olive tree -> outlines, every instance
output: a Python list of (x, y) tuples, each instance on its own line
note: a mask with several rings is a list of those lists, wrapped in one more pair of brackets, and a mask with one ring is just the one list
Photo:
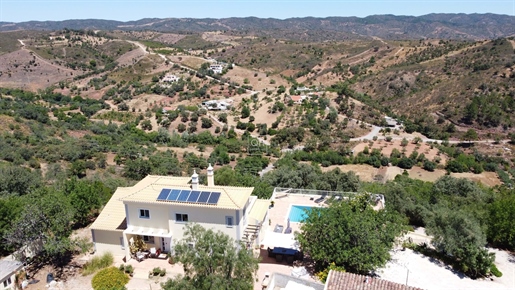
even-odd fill
[(312, 208), (301, 226), (301, 232), (296, 236), (303, 250), (320, 266), (325, 267), (331, 263), (344, 267), (347, 271), (366, 274), (373, 270), (386, 264), (390, 257), (389, 251), (392, 247), (395, 240), (402, 232), (403, 222), (399, 215), (391, 211), (375, 211), (369, 203), (369, 195), (365, 194), (353, 198), (349, 201), (332, 202), (327, 208)]
[(188, 224), (185, 228), (184, 238), (175, 245), (175, 260), (183, 265), (185, 275), (172, 279), (162, 284), (163, 290), (182, 289), (229, 289), (227, 290), (253, 289), (254, 276), (258, 268), (258, 260), (253, 254), (251, 250), (247, 250), (241, 242), (236, 242), (227, 235), (219, 231), (215, 232), (210, 229), (206, 229), (197, 224)]

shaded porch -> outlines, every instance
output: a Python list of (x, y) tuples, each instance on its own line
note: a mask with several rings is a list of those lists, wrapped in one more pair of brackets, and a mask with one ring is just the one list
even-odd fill
[(125, 247), (126, 256), (126, 260), (135, 259), (139, 261), (150, 258), (167, 260), (167, 255), (171, 250), (172, 233), (164, 229), (140, 228), (130, 227), (123, 232), (124, 244), (128, 246)]

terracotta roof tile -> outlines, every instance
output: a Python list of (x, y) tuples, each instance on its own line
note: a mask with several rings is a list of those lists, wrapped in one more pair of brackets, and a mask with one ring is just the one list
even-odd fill
[(327, 280), (325, 289), (328, 290), (422, 290), (422, 289), (401, 284), (377, 278), (361, 275), (331, 270)]

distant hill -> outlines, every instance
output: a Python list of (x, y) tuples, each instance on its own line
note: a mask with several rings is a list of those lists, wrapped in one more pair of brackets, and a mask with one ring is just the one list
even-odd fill
[(272, 32), (276, 32), (280, 35), (303, 35), (319, 32), (326, 40), (335, 39), (353, 39), (367, 37), (379, 37), (385, 39), (418, 39), (422, 38), (455, 39), (491, 39), (508, 36), (515, 35), (515, 16), (491, 14), (429, 14), (417, 17), (411, 16), (375, 15), (362, 18), (356, 17), (335, 17), (319, 18), (311, 17), (282, 19), (248, 17), (244, 18), (225, 18), (221, 19), (207, 18), (203, 19), (181, 18), (150, 18), (126, 22), (94, 19), (55, 21), (33, 21), (17, 23), (0, 22), (0, 31), (25, 30), (56, 30), (65, 28), (74, 29), (126, 30), (153, 30), (163, 32), (199, 32), (220, 30), (239, 32), (243, 31), (258, 34), (268, 35)]

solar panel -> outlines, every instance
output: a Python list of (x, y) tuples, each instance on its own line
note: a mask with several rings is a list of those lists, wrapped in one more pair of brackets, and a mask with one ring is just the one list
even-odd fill
[(211, 192), (208, 192), (202, 191), (197, 201), (197, 203), (206, 203), (208, 199)]
[(166, 199), (169, 194), (171, 190), (169, 189), (164, 188), (160, 193), (157, 199), (158, 200), (166, 200)]
[(169, 195), (167, 199), (169, 201), (176, 201), (181, 191), (182, 190), (173, 189)]
[(187, 200), (187, 202), (195, 202), (196, 204), (198, 197), (199, 197), (201, 192), (199, 191), (192, 191), (190, 195)]
[(189, 194), (190, 196), (191, 190), (182, 190), (178, 198), (177, 197), (177, 201), (185, 202), (188, 198)]
[(209, 204), (217, 204), (220, 196), (220, 192), (212, 192), (207, 202)]

